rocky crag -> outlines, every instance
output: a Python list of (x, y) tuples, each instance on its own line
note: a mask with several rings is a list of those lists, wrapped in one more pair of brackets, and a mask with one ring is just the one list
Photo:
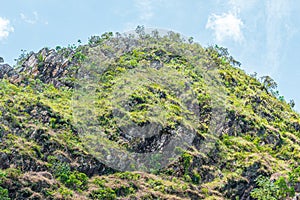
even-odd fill
[[(0, 199), (289, 199), (296, 198), (300, 190), (299, 180), (300, 172), (299, 164), (300, 158), (300, 117), (276, 91), (273, 80), (268, 77), (258, 78), (248, 75), (238, 67), (240, 63), (233, 59), (224, 48), (216, 46), (205, 48), (189, 39), (185, 40), (178, 34), (171, 32), (164, 36), (160, 36), (154, 31), (150, 35), (138, 30), (136, 35), (124, 35), (108, 33), (90, 38), (89, 44), (62, 48), (51, 49), (45, 48), (36, 53), (31, 53), (22, 57), (14, 67), (0, 63)], [(81, 136), (80, 124), (86, 125), (87, 121), (74, 111), (74, 97), (86, 86), (93, 86), (96, 96), (96, 106), (91, 115), (95, 122), (91, 128), (100, 127), (104, 134), (103, 138), (124, 150), (141, 154), (150, 152), (163, 151), (176, 134), (194, 133), (193, 138), (186, 149), (181, 150), (178, 157), (171, 162), (150, 170), (142, 170), (133, 166), (131, 170), (119, 170), (123, 166), (115, 167), (102, 160), (101, 156), (92, 151)], [(129, 117), (136, 124), (145, 131), (148, 124), (154, 124), (161, 129), (148, 137), (127, 133), (131, 124), (117, 119), (120, 115)], [(123, 88), (129, 101), (122, 105), (124, 110), (114, 105), (123, 100), (118, 88)], [(136, 72), (146, 74), (147, 83), (141, 84), (141, 79), (134, 79)], [(156, 105), (162, 105), (158, 116), (144, 114), (154, 110)], [(81, 77), (96, 77), (97, 82), (87, 82)], [(177, 88), (185, 88), (180, 95), (175, 92)], [(85, 108), (85, 100), (80, 100), (79, 104)], [(94, 141), (98, 138), (94, 135), (88, 135)], [(123, 160), (117, 155), (113, 155), (115, 160)], [(214, 124), (214, 119), (221, 123), (220, 126)], [(121, 114), (115, 112), (116, 107), (120, 110)], [(102, 71), (97, 76), (92, 73)]]

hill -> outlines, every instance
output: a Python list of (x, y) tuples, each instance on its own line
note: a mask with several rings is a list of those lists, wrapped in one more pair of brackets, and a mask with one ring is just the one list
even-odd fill
[(89, 39), (89, 44), (51, 49), (45, 48), (36, 53), (22, 54), (14, 67), (4, 64), (0, 64), (0, 141), (0, 199), (288, 199), (297, 196), (300, 191), (299, 179), (300, 121), (299, 116), (276, 90), (276, 83), (269, 77), (258, 78), (248, 75), (239, 68), (240, 63), (230, 56), (225, 48), (216, 46), (204, 47), (173, 32), (169, 32), (163, 36), (154, 31), (148, 34), (139, 26), (135, 34), (126, 35), (106, 33), (101, 36), (94, 36)]

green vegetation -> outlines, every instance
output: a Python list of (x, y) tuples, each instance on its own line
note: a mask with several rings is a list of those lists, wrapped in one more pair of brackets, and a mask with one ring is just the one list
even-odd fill
[(285, 199), (288, 197), (294, 197), (292, 196), (296, 193), (295, 192), (293, 187), (289, 187), (284, 178), (282, 177), (281, 177), (277, 180), (273, 182), (271, 182), (268, 178), (260, 176), (256, 180), (259, 187), (260, 188), (256, 188), (251, 192), (251, 196), (257, 199), (266, 200), (272, 200)]
[(60, 181), (66, 185), (67, 187), (72, 189), (81, 191), (82, 190), (86, 190), (87, 188), (88, 178), (86, 174), (78, 172), (79, 171), (71, 171), (69, 165), (65, 163), (59, 163), (54, 166), (54, 174), (58, 179)]
[[(1, 186), (0, 187), (0, 200), (10, 200), (8, 192), (9, 191)], [(5, 179), (6, 175), (7, 174), (2, 171), (0, 171), (0, 185), (4, 184), (3, 183), (3, 179)]]
[(113, 189), (106, 187), (105, 186), (102, 180), (96, 179), (95, 179), (94, 183), (101, 188), (98, 189), (93, 191), (92, 192), (90, 195), (91, 198), (94, 199), (106, 199), (111, 200), (116, 199), (116, 193)]
[(291, 172), (289, 172), (287, 177), (280, 176), (275, 180), (270, 180), (270, 178), (262, 176), (259, 176), (256, 180), (257, 184), (259, 187), (252, 190), (251, 195), (254, 198), (264, 200), (270, 200), (285, 199), (293, 197), (295, 194), (295, 185), (300, 182), (298, 182), (298, 180), (300, 176), (300, 168), (298, 167)]
[[(23, 71), (17, 75), (3, 78), (0, 83), (0, 199), (238, 199), (251, 196), (256, 199), (284, 199), (291, 198), (299, 194), (300, 130), (300, 115), (293, 110), (294, 101), (287, 102), (278, 92), (276, 83), (269, 75), (258, 79), (255, 75), (249, 76), (238, 67), (242, 64), (231, 57), (226, 48), (215, 46), (204, 47), (173, 32), (160, 36), (156, 30), (149, 34), (140, 25), (134, 34), (126, 36), (109, 32), (99, 36), (92, 36), (87, 44), (70, 45), (69, 47), (58, 47), (54, 50), (44, 49), (35, 54), (23, 51), (15, 67)], [(126, 151), (141, 154), (163, 151), (169, 139), (181, 133), (185, 134), (193, 133), (194, 137), (185, 151), (181, 146), (178, 156), (171, 159), (166, 166), (159, 161), (164, 157), (159, 153), (153, 153), (149, 162), (151, 168), (144, 172), (122, 172), (105, 162), (110, 147), (117, 147), (120, 152)], [(132, 122), (143, 129), (149, 124), (161, 128), (149, 136), (127, 134)], [(30, 56), (37, 61), (27, 67), (26, 61)], [(122, 153), (114, 155), (113, 160), (123, 160)], [(99, 139), (100, 132), (102, 141), (107, 141), (107, 146), (100, 146)], [(131, 165), (124, 169), (143, 169), (139, 166)], [(53, 59), (53, 63), (46, 61), (49, 57)], [(82, 135), (82, 130), (86, 131), (84, 139)], [(87, 77), (97, 81), (87, 81)], [(88, 144), (93, 144), (91, 149)]]

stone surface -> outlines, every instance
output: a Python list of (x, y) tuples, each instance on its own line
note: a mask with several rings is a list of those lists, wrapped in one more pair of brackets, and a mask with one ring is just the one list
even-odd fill
[(14, 73), (13, 69), (10, 65), (6, 64), (0, 64), (0, 79), (4, 78), (4, 76), (8, 76), (8, 77), (13, 75)]

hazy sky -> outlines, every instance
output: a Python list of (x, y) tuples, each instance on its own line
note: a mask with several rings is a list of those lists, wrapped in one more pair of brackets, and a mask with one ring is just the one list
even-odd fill
[(181, 33), (186, 36), (192, 36), (198, 42), (205, 46), (213, 44), (218, 44), (228, 48), (231, 55), (242, 63), (242, 67), (248, 73), (258, 72), (258, 76), (271, 75), (279, 85), (279, 90), (286, 100), (295, 99), (297, 108), (300, 112), (300, 94), (299, 90), (300, 82), (299, 52), (300, 40), (300, 1), (296, 0), (187, 0), (75, 0), (12, 0), (6, 1), (2, 0), (0, 6), (0, 54), (7, 63), (14, 65), (14, 59), (20, 55), (22, 49), (29, 51), (37, 51), (43, 47), (67, 46), (69, 44), (76, 44), (79, 38), (85, 43), (91, 35), (100, 34), (107, 31), (122, 32), (135, 29), (136, 25), (143, 25), (150, 28), (168, 29)]

